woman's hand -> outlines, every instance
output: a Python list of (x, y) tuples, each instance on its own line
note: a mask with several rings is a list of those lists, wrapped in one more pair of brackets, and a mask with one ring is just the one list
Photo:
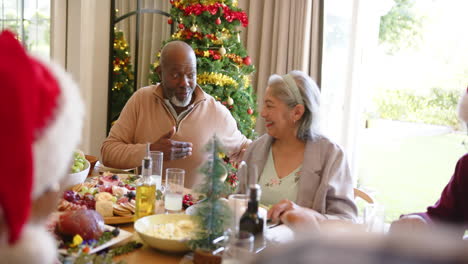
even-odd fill
[(270, 208), (267, 214), (267, 218), (272, 220), (272, 222), (279, 222), (280, 220), (280, 216), (286, 212), (289, 211), (300, 208), (302, 208), (293, 202), (286, 199), (285, 199), (274, 205)]
[(326, 219), (323, 215), (313, 209), (302, 207), (289, 200), (282, 200), (282, 201), (272, 206), (272, 207), (268, 212), (268, 218), (275, 222), (280, 221), (289, 226), (295, 228), (301, 227), (314, 228), (318, 229), (320, 222)]

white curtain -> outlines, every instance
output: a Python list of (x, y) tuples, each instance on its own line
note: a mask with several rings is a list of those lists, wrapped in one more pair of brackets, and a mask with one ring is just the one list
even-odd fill
[[(246, 11), (249, 17), (249, 25), (243, 32), (242, 36), (248, 52), (256, 68), (252, 81), (257, 97), (258, 108), (262, 105), (264, 93), (268, 79), (271, 74), (284, 74), (292, 70), (301, 70), (307, 73), (320, 84), (321, 53), (322, 33), (321, 16), (322, 0), (297, 0), (293, 1), (275, 0), (239, 0), (239, 7)], [(257, 118), (256, 130), (260, 135), (265, 132), (263, 119)]]
[(357, 166), (360, 131), (364, 126), (363, 110), (362, 103), (373, 76), (369, 73), (376, 69), (371, 65), (372, 55), (371, 51), (377, 46), (380, 18), (382, 5), (387, 0), (352, 0), (348, 1), (334, 0), (327, 0), (324, 6), (324, 35), (323, 64), (321, 104), (321, 127), (324, 134), (332, 138), (343, 147), (348, 156), (348, 160), (355, 175), (357, 175)]
[[(137, 89), (149, 85), (149, 80), (150, 64), (154, 63), (156, 56), (160, 49), (163, 41), (170, 37), (170, 25), (167, 23), (168, 17), (159, 14), (149, 13), (141, 13), (139, 41), (139, 50), (138, 75), (136, 76), (138, 79)], [(132, 65), (135, 65), (135, 58), (136, 15), (130, 17), (123, 20), (116, 25), (116, 29), (123, 31), (130, 48), (130, 53), (132, 57)], [(115, 0), (117, 12), (116, 17), (119, 17), (137, 9), (137, 1), (133, 0)], [(171, 6), (168, 0), (143, 0), (141, 8), (144, 9), (154, 9), (164, 11), (168, 14)]]

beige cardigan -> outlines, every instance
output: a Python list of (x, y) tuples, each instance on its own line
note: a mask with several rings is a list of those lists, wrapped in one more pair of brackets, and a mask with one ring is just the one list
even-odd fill
[(112, 128), (108, 137), (103, 143), (101, 148), (102, 160), (105, 166), (125, 169), (140, 166), (146, 151), (146, 142), (153, 143), (169, 131), (172, 127), (176, 125), (176, 132), (172, 139), (179, 141), (191, 142), (193, 146), (193, 154), (186, 159), (169, 161), (164, 161), (164, 168), (174, 167), (186, 169), (185, 186), (190, 188), (201, 179), (197, 169), (205, 160), (204, 146), (215, 134), (223, 145), (228, 156), (234, 159), (239, 158), (242, 149), (246, 148), (250, 142), (237, 128), (237, 124), (228, 109), (202, 90), (198, 85), (193, 94), (195, 98), (191, 111), (178, 123), (164, 103), (162, 89), (159, 85), (141, 88), (134, 93), (125, 106), (119, 118)]
[[(318, 136), (315, 140), (307, 140), (300, 178), (298, 184), (299, 187), (296, 202), (300, 206), (311, 208), (322, 214), (329, 219), (345, 219), (354, 221), (357, 215), (357, 208), (354, 202), (353, 183), (349, 167), (342, 150), (339, 146), (323, 136)], [(274, 139), (266, 133), (251, 144), (245, 153), (243, 159), (247, 163), (249, 175), (254, 175), (254, 167), (256, 166), (258, 170), (257, 177), (261, 175), (268, 157), (269, 150)], [(246, 175), (239, 175), (240, 185), (240, 192), (244, 192), (246, 179)]]

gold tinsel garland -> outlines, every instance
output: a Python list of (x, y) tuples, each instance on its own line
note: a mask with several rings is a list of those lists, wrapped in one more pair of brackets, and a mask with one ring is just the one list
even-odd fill
[(238, 87), (238, 83), (232, 78), (226, 75), (219, 73), (209, 72), (211, 73), (206, 73), (198, 74), (197, 77), (197, 83), (202, 85), (205, 84), (215, 84), (219, 86), (224, 86), (231, 85), (235, 87), (236, 88)]

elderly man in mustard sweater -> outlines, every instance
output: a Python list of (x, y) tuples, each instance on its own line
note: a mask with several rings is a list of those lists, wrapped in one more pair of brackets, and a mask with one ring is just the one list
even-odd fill
[(174, 41), (166, 44), (161, 51), (160, 65), (156, 68), (162, 83), (139, 89), (133, 94), (123, 109), (119, 118), (113, 126), (108, 137), (102, 144), (101, 151), (103, 164), (107, 166), (122, 169), (133, 168), (141, 165), (141, 161), (146, 154), (146, 144), (150, 143), (150, 149), (164, 152), (164, 168), (181, 168), (186, 170), (185, 186), (190, 188), (201, 180), (197, 169), (204, 161), (204, 152), (203, 147), (213, 135), (217, 136), (222, 143), (228, 156), (235, 160), (239, 160), (244, 150), (251, 141), (244, 136), (237, 128), (237, 124), (228, 109), (202, 90), (196, 82), (197, 71), (196, 66), (196, 59), (193, 49), (183, 41)]

